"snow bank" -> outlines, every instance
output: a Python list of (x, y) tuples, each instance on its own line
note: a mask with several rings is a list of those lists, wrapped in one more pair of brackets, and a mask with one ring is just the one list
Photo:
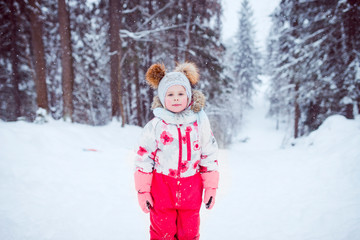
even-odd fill
[(119, 123), (115, 122), (103, 127), (94, 127), (76, 124), (65, 123), (61, 121), (52, 121), (42, 125), (23, 122), (0, 123), (0, 240), (16, 240), (27, 239), (31, 240), (52, 239), (66, 240), (95, 239), (120, 239), (125, 235), (127, 239), (143, 239), (147, 232), (145, 227), (148, 223), (147, 217), (142, 215), (138, 208), (133, 182), (132, 150), (141, 129), (137, 127), (129, 126), (121, 128)]
[[(347, 119), (343, 116), (339, 115), (335, 115), (326, 119), (322, 125), (315, 131), (311, 133), (308, 137), (301, 138), (297, 141), (297, 145), (314, 145), (331, 149), (338, 146), (339, 147), (345, 144), (352, 146), (356, 146), (355, 144), (359, 139), (360, 124), (358, 120), (351, 120)], [(357, 147), (353, 149), (357, 150)], [(353, 151), (354, 153), (359, 151)]]

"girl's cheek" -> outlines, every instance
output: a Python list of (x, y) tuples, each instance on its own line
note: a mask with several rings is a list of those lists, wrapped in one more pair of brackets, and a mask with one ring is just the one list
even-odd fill
[(165, 98), (165, 105), (166, 109), (170, 104), (171, 106), (171, 99), (167, 98), (166, 100)]

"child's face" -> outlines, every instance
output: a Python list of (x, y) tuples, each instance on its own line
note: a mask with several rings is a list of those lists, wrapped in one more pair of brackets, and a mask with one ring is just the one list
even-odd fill
[(188, 100), (188, 99), (185, 88), (183, 86), (179, 85), (175, 85), (168, 88), (168, 89), (165, 96), (165, 106), (169, 111), (177, 113), (182, 111), (186, 108)]

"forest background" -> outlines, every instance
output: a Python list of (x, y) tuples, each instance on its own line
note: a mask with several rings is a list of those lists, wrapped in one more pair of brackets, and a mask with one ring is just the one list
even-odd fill
[(232, 142), (238, 131), (233, 126), (241, 126), (244, 110), (252, 107), (252, 98), (255, 93), (255, 85), (261, 83), (259, 76), (264, 73), (270, 77), (268, 96), (270, 103), (269, 115), (277, 118), (279, 125), (291, 126), (288, 131), (295, 138), (307, 134), (316, 129), (329, 115), (340, 114), (351, 120), (360, 110), (360, 2), (355, 0), (322, 0), (318, 1), (298, 0), (281, 0), (271, 16), (272, 24), (267, 43), (266, 51), (259, 51), (255, 38), (253, 13), (250, 0), (242, 0), (239, 12), (239, 25), (234, 37), (225, 43), (221, 37), (223, 8), (220, 0), (201, 0), (197, 1), (181, 0), (158, 1), (152, 0), (94, 0), (90, 1), (60, 0), (1, 0), (0, 8), (0, 119), (4, 121), (15, 121), (22, 120), (40, 123), (46, 122), (48, 117), (89, 125), (105, 125), (114, 120), (131, 125), (144, 126), (153, 116), (150, 108), (155, 91), (146, 85), (144, 77), (146, 71), (151, 64), (162, 61), (171, 72), (177, 62), (192, 61), (200, 68), (201, 80), (196, 88), (204, 92), (207, 98), (207, 112), (220, 145), (224, 147)]

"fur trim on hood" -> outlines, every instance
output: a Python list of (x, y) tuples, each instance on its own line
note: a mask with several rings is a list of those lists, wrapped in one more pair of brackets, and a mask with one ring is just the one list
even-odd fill
[[(197, 90), (192, 90), (192, 96), (191, 111), (192, 109), (195, 113), (200, 111), (203, 107), (204, 108), (206, 102), (206, 98), (202, 92)], [(163, 106), (158, 96), (154, 96), (152, 104), (151, 109), (159, 108), (163, 108)]]

